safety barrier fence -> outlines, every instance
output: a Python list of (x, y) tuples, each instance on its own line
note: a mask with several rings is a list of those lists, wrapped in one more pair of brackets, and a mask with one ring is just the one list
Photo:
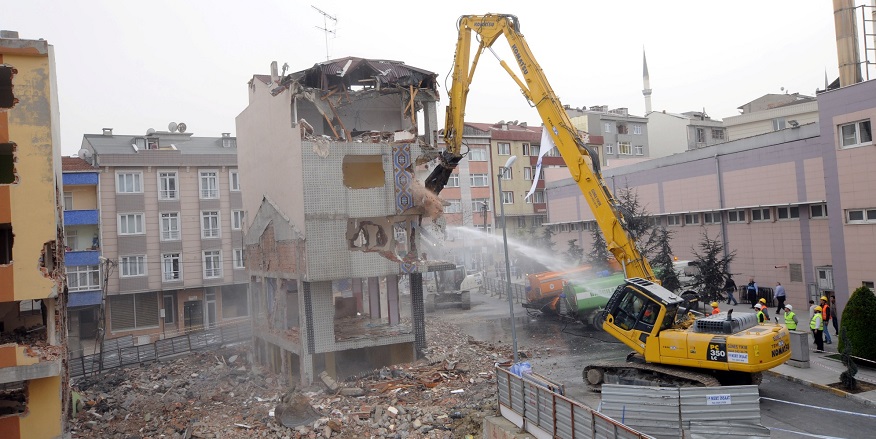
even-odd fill
[(248, 320), (232, 324), (184, 334), (179, 336), (159, 340), (149, 344), (135, 345), (133, 335), (104, 341), (103, 351), (90, 355), (69, 359), (69, 370), (71, 378), (88, 375), (125, 366), (136, 365), (194, 351), (212, 349), (225, 345), (251, 339), (252, 335), (252, 324)]
[(538, 438), (583, 439), (643, 439), (652, 437), (623, 424), (578, 402), (568, 399), (560, 393), (561, 389), (535, 379), (523, 378), (502, 367), (496, 367), (499, 406), (502, 416)]
[[(490, 295), (496, 295), (500, 298), (506, 297), (508, 282), (497, 278), (484, 278), (482, 285), (485, 291), (490, 293)], [(520, 303), (526, 301), (526, 293), (524, 285), (513, 283), (510, 284), (512, 298), (516, 303)]]

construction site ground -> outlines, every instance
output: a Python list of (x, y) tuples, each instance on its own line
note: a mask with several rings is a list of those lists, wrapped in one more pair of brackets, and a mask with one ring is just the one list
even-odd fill
[[(291, 387), (250, 362), (249, 347), (244, 345), (197, 353), (174, 360), (144, 365), (77, 380), (73, 387), (82, 394), (82, 408), (72, 421), (73, 437), (104, 438), (197, 438), (304, 437), (451, 438), (480, 437), (483, 418), (497, 415), (494, 364), (512, 359), (511, 319), (507, 299), (479, 293), (473, 294), (471, 310), (447, 308), (426, 315), (427, 347), (425, 357), (415, 363), (380, 369), (340, 383), (340, 389), (332, 392), (318, 378), (316, 384), (295, 390), (308, 397), (321, 418), (294, 430), (281, 426), (271, 414), (278, 401)], [(811, 369), (797, 369), (787, 365), (774, 369), (761, 385), (763, 424), (771, 429), (774, 437), (797, 437), (798, 432), (832, 434), (837, 437), (858, 437), (853, 433), (876, 429), (876, 408), (868, 404), (871, 392), (855, 395), (828, 389), (827, 382), (839, 377), (837, 362), (821, 354), (812, 356)], [(583, 366), (593, 361), (623, 360), (629, 349), (602, 332), (589, 329), (578, 323), (565, 324), (555, 319), (529, 315), (516, 302), (514, 308), (520, 361), (529, 361), (536, 372), (564, 386), (568, 397), (597, 409), (600, 395), (588, 391), (580, 376)], [(876, 373), (862, 369), (858, 378), (870, 382)], [(402, 295), (402, 309), (409, 312), (409, 296)]]

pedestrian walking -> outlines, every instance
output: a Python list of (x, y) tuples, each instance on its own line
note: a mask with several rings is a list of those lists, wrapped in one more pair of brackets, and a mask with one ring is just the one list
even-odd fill
[(755, 308), (757, 311), (756, 315), (759, 324), (763, 324), (766, 320), (766, 317), (763, 311), (763, 306), (759, 303), (755, 304)]
[(761, 306), (761, 309), (764, 314), (766, 321), (770, 320), (770, 316), (769, 316), (767, 303), (765, 298), (760, 298), (758, 302)]
[(829, 327), (828, 323), (831, 317), (830, 308), (828, 303), (828, 299), (825, 295), (820, 298), (821, 303), (820, 306), (821, 310), (821, 314), (823, 325), (824, 339), (824, 343), (828, 344), (832, 344), (832, 340), (828, 329)]
[(746, 287), (747, 297), (750, 303), (752, 308), (755, 308), (755, 304), (757, 303), (757, 295), (758, 287), (755, 281), (751, 277)]
[(784, 318), (786, 326), (789, 330), (794, 331), (797, 329), (798, 321), (796, 315), (793, 311), (793, 307), (789, 304), (790, 305), (785, 305), (784, 310)]
[(815, 353), (824, 353), (824, 343), (822, 338), (823, 334), (823, 330), (822, 309), (820, 306), (815, 306), (814, 310), (814, 314), (810, 321), (810, 328), (814, 336), (816, 346)]
[(728, 305), (732, 302), (735, 307), (738, 303), (734, 296), (737, 286), (731, 275), (727, 274), (727, 279), (725, 283), (724, 289), (727, 293), (728, 297), (727, 303)]
[(781, 310), (784, 309), (784, 305), (786, 298), (786, 294), (784, 286), (782, 286), (780, 282), (777, 282), (774, 291), (774, 295), (778, 303), (777, 306), (776, 315), (780, 314)]
[(838, 338), (839, 334), (839, 322), (838, 313), (836, 305), (836, 301), (835, 296), (831, 296), (830, 301), (830, 307), (831, 319), (833, 326), (835, 330), (835, 334)]
[(714, 315), (719, 313), (722, 311), (720, 311), (718, 302), (714, 301), (710, 303), (713, 308), (712, 313), (710, 314)]

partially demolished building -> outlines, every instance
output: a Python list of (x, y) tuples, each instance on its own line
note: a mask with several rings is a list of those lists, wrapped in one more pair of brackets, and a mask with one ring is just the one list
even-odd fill
[(64, 432), (69, 404), (69, 391), (66, 356), (66, 292), (64, 276), (64, 258), (58, 101), (53, 48), (44, 40), (20, 39), (15, 31), (0, 31), (0, 438), (59, 438)]
[[(423, 231), (422, 218), (440, 214), (441, 202), (418, 184), (414, 167), (430, 158), (437, 133), (436, 102), (438, 98), (436, 74), (395, 61), (344, 58), (326, 62), (292, 74), (279, 73), (275, 62), (270, 75), (255, 75), (249, 83), (249, 105), (237, 118), (238, 162), (246, 212), (245, 241), (257, 359), (307, 384), (323, 371), (334, 377), (344, 377), (381, 366), (413, 360), (425, 345), (422, 287), (423, 256), (418, 247)], [(399, 278), (409, 274), (412, 310), (410, 322), (401, 320)]]

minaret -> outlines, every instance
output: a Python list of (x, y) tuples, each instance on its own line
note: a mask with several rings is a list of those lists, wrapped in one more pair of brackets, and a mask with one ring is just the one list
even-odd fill
[(650, 85), (647, 63), (644, 48), (643, 51), (643, 82), (644, 88), (642, 92), (645, 98), (645, 117), (652, 111), (651, 102), (651, 95), (652, 91)]

